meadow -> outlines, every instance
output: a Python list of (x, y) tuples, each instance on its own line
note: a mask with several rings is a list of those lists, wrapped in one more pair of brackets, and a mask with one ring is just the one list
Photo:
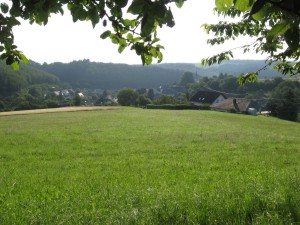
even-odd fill
[(300, 224), (300, 124), (269, 117), (242, 115), (209, 111), (177, 111), (119, 108), (115, 110), (107, 110), (0, 116), (0, 224), (232, 224)]

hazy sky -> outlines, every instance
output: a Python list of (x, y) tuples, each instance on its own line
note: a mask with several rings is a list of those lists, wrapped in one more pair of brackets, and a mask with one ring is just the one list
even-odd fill
[[(129, 50), (125, 50), (122, 54), (117, 53), (118, 46), (111, 43), (110, 39), (101, 40), (99, 35), (107, 29), (98, 24), (94, 29), (89, 21), (73, 23), (72, 19), (66, 9), (65, 16), (53, 15), (46, 26), (31, 25), (26, 21), (22, 22), (22, 25), (14, 29), (15, 38), (15, 42), (21, 51), (23, 51), (28, 58), (40, 63), (47, 62), (47, 63), (56, 62), (69, 62), (73, 60), (88, 59), (92, 61), (134, 64), (140, 64), (141, 60), (135, 53)], [(195, 63), (200, 62), (203, 57), (207, 57), (224, 50), (230, 49), (235, 46), (241, 46), (246, 40), (236, 41), (223, 46), (211, 47), (206, 44), (207, 36), (201, 27), (202, 23), (216, 23), (220, 18), (213, 14), (214, 0), (207, 0), (203, 1), (197, 0), (188, 0), (181, 9), (177, 9), (177, 7), (173, 7), (173, 13), (176, 25), (172, 28), (165, 27), (158, 32), (161, 39), (161, 43), (166, 49), (163, 51), (164, 57), (163, 63), (172, 62), (184, 62)], [(261, 55), (244, 55), (240, 53), (234, 58), (245, 59), (262, 59)]]

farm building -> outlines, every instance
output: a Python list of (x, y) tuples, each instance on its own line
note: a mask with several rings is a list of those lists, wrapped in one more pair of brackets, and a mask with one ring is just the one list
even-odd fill
[(218, 92), (210, 91), (199, 91), (191, 97), (190, 101), (195, 105), (210, 105), (219, 103), (225, 100), (226, 98), (227, 97), (223, 94)]
[(211, 110), (226, 112), (235, 112), (251, 114), (251, 112), (256, 111), (256, 112), (261, 110), (261, 106), (256, 102), (255, 101), (241, 98), (229, 98), (221, 102), (211, 105)]

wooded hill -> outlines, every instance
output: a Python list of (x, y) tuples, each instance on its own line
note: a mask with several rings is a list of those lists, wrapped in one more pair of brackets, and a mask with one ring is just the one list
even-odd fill
[(69, 83), (72, 87), (77, 88), (106, 89), (121, 89), (125, 87), (136, 88), (148, 88), (157, 87), (162, 84), (173, 83), (179, 81), (183, 71), (176, 71), (155, 66), (128, 65), (126, 64), (98, 63), (87, 60), (83, 60), (81, 61), (75, 61), (68, 63), (56, 63), (39, 65), (35, 63), (34, 66), (41, 70), (57, 75), (62, 82)]
[(31, 85), (40, 84), (58, 84), (60, 81), (58, 77), (45, 71), (38, 69), (31, 65), (21, 65), (20, 69), (18, 71), (14, 71), (11, 67), (6, 65), (5, 61), (0, 60), (0, 96), (7, 96), (19, 91), (24, 88), (26, 88)]
[[(156, 66), (163, 68), (175, 70), (187, 71), (191, 72), (196, 73), (201, 76), (206, 76), (208, 77), (217, 76), (221, 73), (226, 73), (230, 75), (238, 76), (244, 73), (255, 72), (262, 68), (266, 65), (264, 60), (232, 60), (228, 61), (224, 61), (220, 64), (216, 64), (209, 67), (203, 67), (198, 63), (174, 63), (156, 64)], [(263, 70), (259, 74), (259, 79), (264, 79), (278, 76), (282, 76), (278, 71), (274, 70), (272, 66), (270, 66)]]
[[(39, 69), (52, 73), (59, 77), (62, 82), (68, 83), (74, 87), (78, 87), (106, 89), (120, 89), (124, 87), (139, 88), (150, 88), (157, 87), (162, 84), (171, 84), (179, 81), (184, 72), (189, 71), (199, 75), (200, 76), (217, 76), (221, 73), (225, 73), (237, 76), (241, 74), (241, 73), (254, 72), (263, 67), (265, 64), (263, 60), (234, 60), (223, 62), (222, 64), (204, 68), (202, 68), (200, 64), (194, 63), (155, 64), (150, 66), (132, 65), (123, 64), (101, 63), (92, 62), (88, 60), (84, 60), (80, 61), (75, 61), (68, 63), (59, 63), (45, 64), (41, 65), (36, 63), (31, 64)], [(262, 79), (281, 75), (276, 71), (270, 67), (260, 73), (260, 77)]]
[[(17, 90), (30, 84), (49, 83), (61, 83), (68, 84), (74, 88), (107, 89), (120, 89), (125, 87), (136, 88), (152, 88), (157, 87), (163, 84), (172, 84), (179, 81), (184, 72), (190, 71), (200, 76), (209, 76), (207, 77), (217, 76), (221, 73), (225, 73), (237, 76), (243, 73), (256, 71), (264, 66), (264, 61), (260, 60), (255, 61), (245, 60), (233, 60), (224, 62), (221, 64), (205, 68), (201, 68), (200, 64), (191, 63), (157, 64), (148, 66), (134, 65), (92, 62), (88, 60), (81, 60), (68, 63), (61, 63), (41, 64), (33, 62), (29, 65), (21, 65), (20, 71), (14, 71), (2, 61), (0, 61), (0, 80), (1, 94)], [(261, 79), (281, 75), (270, 67), (261, 72)]]

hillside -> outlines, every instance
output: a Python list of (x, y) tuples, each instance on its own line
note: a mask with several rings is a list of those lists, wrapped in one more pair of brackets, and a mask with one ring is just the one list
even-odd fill
[(38, 68), (53, 74), (59, 77), (61, 81), (71, 84), (74, 87), (81, 87), (97, 89), (120, 89), (125, 87), (136, 88), (150, 88), (157, 87), (162, 84), (177, 83), (182, 75), (182, 71), (176, 71), (169, 69), (161, 68), (154, 66), (128, 65), (126, 64), (99, 63), (83, 60), (81, 61), (74, 61), (70, 63), (57, 63), (38, 65), (40, 64), (33, 64)]
[(262, 116), (249, 116), (208, 111), (175, 111), (120, 108), (116, 110), (106, 110), (23, 115), (0, 116), (0, 181), (0, 224), (145, 224), (237, 224), (241, 225), (258, 224), (298, 224), (300, 220), (299, 202), (300, 198), (300, 182), (299, 169), (300, 155), (299, 124)]
[[(197, 72), (198, 75), (211, 77), (212, 76), (217, 76), (221, 73), (226, 73), (230, 75), (238, 76), (241, 74), (251, 72), (255, 72), (266, 65), (264, 60), (230, 60), (228, 61), (224, 61), (220, 64), (216, 64), (209, 67), (203, 67), (198, 63), (174, 63), (156, 64), (155, 66), (162, 68), (176, 70), (185, 71), (189, 71), (195, 73)], [(282, 75), (277, 71), (272, 68), (272, 67), (268, 67), (259, 74), (259, 78), (263, 79)]]
[[(214, 65), (210, 67), (202, 68), (198, 63), (175, 63), (155, 64), (148, 66), (120, 64), (92, 62), (88, 60), (81, 60), (68, 63), (62, 63), (58, 62), (49, 64), (41, 64), (33, 62), (29, 65), (21, 65), (20, 71), (14, 71), (2, 61), (0, 61), (0, 87), (2, 87), (2, 92), (6, 92), (9, 90), (14, 90), (31, 84), (48, 83), (65, 83), (70, 85), (74, 88), (107, 89), (121, 89), (125, 87), (136, 88), (152, 88), (157, 87), (163, 84), (172, 84), (179, 81), (184, 72), (189, 71), (201, 76), (209, 76), (207, 77), (217, 76), (221, 73), (225, 73), (236, 76), (251, 71), (255, 71), (264, 66), (264, 61), (260, 60), (236, 60), (226, 61), (219, 65)], [(280, 76), (278, 72), (273, 70), (272, 68), (268, 68), (259, 75), (261, 79), (269, 77)]]
[[(150, 88), (157, 87), (162, 84), (172, 84), (179, 81), (183, 73), (187, 71), (196, 73), (200, 76), (206, 76), (210, 77), (224, 73), (236, 76), (248, 72), (255, 71), (264, 66), (264, 61), (246, 60), (236, 60), (226, 61), (219, 65), (215, 65), (205, 68), (201, 68), (200, 64), (190, 63), (176, 63), (172, 64), (168, 63), (164, 64), (155, 64), (148, 66), (134, 65), (92, 62), (88, 60), (83, 60), (81, 61), (74, 61), (70, 63), (60, 63), (44, 64), (42, 65), (34, 63), (32, 65), (40, 69), (56, 75), (63, 82), (69, 83), (74, 87), (81, 87), (99, 89), (120, 89), (124, 87), (137, 88)], [(260, 77), (262, 78), (278, 76), (281, 75), (270, 67), (261, 73)]]
[(57, 84), (60, 82), (58, 77), (45, 71), (39, 69), (31, 65), (21, 65), (19, 70), (18, 71), (14, 71), (11, 67), (6, 65), (4, 61), (0, 60), (0, 96), (6, 96), (21, 90), (22, 89), (34, 84), (41, 84), (45, 83), (50, 84)]

